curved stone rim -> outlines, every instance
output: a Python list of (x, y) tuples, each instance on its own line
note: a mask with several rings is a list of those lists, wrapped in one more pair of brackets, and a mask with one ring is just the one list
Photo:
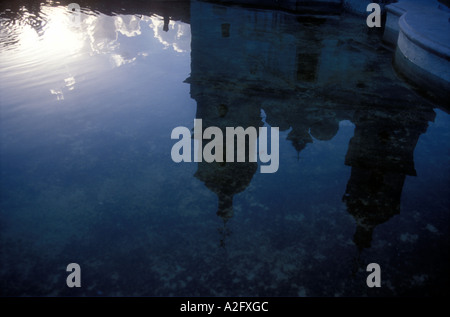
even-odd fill
[(419, 15), (422, 13), (408, 12), (400, 16), (399, 25), (399, 30), (412, 42), (422, 48), (440, 57), (450, 61), (450, 48), (419, 33), (408, 23), (407, 19), (415, 15)]

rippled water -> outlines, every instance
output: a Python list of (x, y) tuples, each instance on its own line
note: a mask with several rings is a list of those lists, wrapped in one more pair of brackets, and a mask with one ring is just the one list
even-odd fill
[[(1, 3), (0, 74), (1, 132), (0, 293), (4, 296), (81, 296), (378, 296), (447, 294), (449, 253), (450, 118), (446, 109), (420, 96), (394, 73), (391, 52), (382, 47), (379, 32), (369, 31), (360, 17), (344, 14), (295, 15), (286, 12), (226, 6), (201, 1), (156, 3), (133, 1), (120, 5), (114, 2), (82, 2), (80, 19), (66, 8), (69, 2), (38, 4), (28, 1)], [(202, 119), (204, 127), (270, 126), (280, 128), (280, 169), (274, 174), (260, 174), (257, 163), (173, 163), (170, 154), (174, 141), (170, 137), (173, 128), (183, 126), (194, 129), (194, 118)], [(81, 264), (82, 288), (66, 287), (66, 265), (73, 262)], [(382, 288), (366, 287), (366, 264), (380, 264)]]

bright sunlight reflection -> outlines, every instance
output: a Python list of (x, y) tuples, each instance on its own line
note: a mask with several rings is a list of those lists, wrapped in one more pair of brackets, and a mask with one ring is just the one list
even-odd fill
[(41, 38), (30, 26), (25, 29), (21, 35), (20, 40), (21, 47), (26, 50), (31, 49), (38, 54), (45, 54), (48, 56), (56, 57), (58, 56), (65, 57), (69, 54), (74, 54), (80, 51), (84, 44), (83, 33), (77, 30), (77, 26), (70, 22), (70, 14), (65, 7), (43, 7), (42, 11), (48, 18), (47, 24), (44, 28)]

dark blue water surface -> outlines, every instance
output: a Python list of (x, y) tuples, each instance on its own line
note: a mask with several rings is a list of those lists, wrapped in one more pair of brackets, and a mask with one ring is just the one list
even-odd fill
[[(358, 296), (436, 295), (449, 294), (450, 118), (448, 110), (424, 97), (397, 75), (392, 66), (392, 52), (381, 45), (380, 32), (368, 29), (363, 18), (343, 13), (303, 15), (195, 1), (178, 3), (129, 2), (120, 6), (105, 2), (82, 2), (79, 24), (63, 4), (32, 4), (21, 1), (1, 3), (0, 99), (1, 104), (0, 293), (4, 296)], [(280, 127), (279, 170), (271, 174), (260, 173), (258, 163), (173, 163), (170, 153), (175, 140), (170, 137), (175, 126), (194, 128), (194, 119), (203, 119), (203, 127)], [(66, 287), (66, 266), (73, 262), (81, 265), (82, 288)], [(381, 268), (381, 288), (368, 288), (366, 265), (377, 262)]]

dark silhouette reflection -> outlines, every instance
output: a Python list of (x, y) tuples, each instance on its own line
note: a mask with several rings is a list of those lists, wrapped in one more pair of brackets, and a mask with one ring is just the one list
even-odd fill
[(165, 15), (164, 18), (164, 20), (163, 31), (168, 32), (169, 28), (170, 19), (169, 16)]
[(343, 200), (347, 203), (349, 213), (355, 218), (357, 225), (354, 241), (360, 251), (371, 246), (373, 231), (376, 226), (385, 222), (400, 212), (400, 203), (402, 190), (406, 175), (415, 176), (416, 172), (414, 166), (413, 153), (420, 135), (426, 131), (429, 121), (434, 120), (434, 112), (425, 108), (412, 108), (407, 117), (403, 116), (402, 105), (393, 104), (391, 109), (382, 111), (382, 109), (356, 113), (354, 121), (356, 126), (355, 134), (350, 143), (345, 163), (353, 168)]
[[(354, 242), (359, 252), (371, 246), (374, 228), (400, 212), (401, 195), (406, 175), (415, 176), (413, 153), (420, 135), (426, 131), (429, 121), (435, 120), (432, 105), (415, 94), (395, 77), (390, 63), (391, 53), (381, 48), (379, 34), (368, 32), (365, 26), (348, 28), (346, 19), (333, 16), (311, 17), (297, 17), (274, 11), (254, 11), (208, 3), (194, 2), (191, 7), (191, 95), (198, 103), (197, 118), (203, 119), (203, 127), (214, 126), (222, 127), (261, 126), (260, 110), (264, 110), (267, 124), (288, 132), (287, 138), (300, 156), (302, 150), (315, 139), (329, 141), (338, 133), (340, 120), (350, 120), (355, 126), (355, 134), (350, 143), (344, 164), (353, 167), (343, 199), (356, 222)], [(257, 163), (211, 163), (201, 162), (195, 176), (218, 196), (218, 213), (225, 221), (233, 216), (233, 196), (247, 188), (257, 168)]]
[(194, 176), (206, 184), (205, 185), (218, 196), (218, 206), (217, 215), (224, 219), (226, 221), (233, 216), (233, 199), (234, 195), (241, 192), (246, 189), (257, 169), (257, 163), (248, 162), (236, 163), (218, 163), (216, 162), (210, 163), (203, 162), (198, 164), (198, 169)]
[[(297, 101), (293, 100), (293, 104), (281, 104), (276, 108), (270, 108), (266, 110), (267, 118), (267, 122), (273, 126), (280, 126), (280, 130), (284, 131), (290, 129), (287, 138), (296, 150), (299, 159), (300, 153), (308, 144), (313, 143), (313, 138), (323, 141), (331, 140), (337, 134), (339, 127), (339, 121), (344, 119), (343, 114), (338, 111), (326, 107), (320, 108), (316, 106), (312, 107)], [(281, 108), (283, 110), (282, 115), (271, 116), (275, 112), (279, 112)]]
[[(207, 80), (203, 82), (194, 81), (191, 85), (191, 95), (197, 102), (197, 119), (202, 119), (203, 131), (208, 127), (214, 126), (220, 128), (225, 138), (225, 127), (258, 127), (262, 125), (259, 106), (243, 95), (237, 95), (230, 99), (230, 92), (210, 88)], [(216, 194), (218, 198), (217, 215), (222, 218), (224, 222), (224, 227), (220, 229), (223, 236), (220, 245), (224, 246), (224, 240), (228, 232), (226, 225), (227, 221), (233, 217), (233, 197), (247, 188), (257, 170), (258, 166), (257, 162), (249, 162), (247, 154), (245, 162), (227, 162), (224, 156), (223, 162), (214, 162), (210, 163), (203, 161), (199, 163), (195, 176), (204, 183), (206, 187)], [(249, 153), (249, 139), (246, 137), (246, 153)], [(224, 141), (223, 151), (225, 157), (226, 151), (225, 140)], [(229, 104), (229, 106), (220, 102), (226, 100)], [(207, 140), (203, 140), (203, 148), (207, 144)], [(237, 150), (236, 141), (235, 143), (235, 154)]]
[[(226, 162), (225, 155), (226, 151), (225, 140), (223, 150), (224, 156), (223, 162), (214, 162), (210, 163), (203, 161), (199, 163), (195, 176), (205, 184), (205, 186), (217, 195), (218, 199), (217, 215), (222, 218), (224, 222), (224, 227), (220, 229), (223, 236), (220, 243), (221, 246), (225, 246), (225, 238), (228, 233), (226, 226), (227, 221), (233, 217), (233, 197), (247, 188), (257, 170), (258, 166), (257, 162), (248, 162), (248, 155), (245, 162)], [(212, 90), (207, 87), (202, 87), (201, 84), (195, 83), (191, 85), (192, 97), (197, 100), (197, 119), (202, 119), (203, 123), (203, 130), (212, 126), (219, 127), (222, 131), (223, 136), (226, 136), (225, 127), (257, 127), (262, 125), (259, 108), (257, 104), (252, 104), (244, 98), (238, 98), (229, 106), (219, 103), (222, 100), (229, 100), (229, 92), (222, 92), (219, 90)], [(249, 153), (249, 139), (246, 137), (246, 153)], [(235, 145), (234, 154), (237, 150), (236, 141)], [(203, 147), (207, 144), (206, 139), (203, 143)], [(196, 91), (201, 92), (197, 96)]]
[[(203, 128), (217, 126), (225, 133), (225, 127), (259, 127), (263, 125), (261, 118), (261, 110), (266, 111), (268, 123), (283, 130), (292, 129), (288, 137), (299, 152), (312, 140), (309, 130), (312, 125), (316, 137), (320, 139), (329, 139), (338, 131), (338, 122), (333, 118), (320, 118), (315, 109), (305, 109), (299, 106), (297, 85), (312, 86), (317, 78), (322, 34), (313, 33), (308, 30), (316, 25), (315, 20), (308, 20), (309, 26), (292, 16), (287, 18), (305, 28), (286, 33), (283, 13), (274, 11), (244, 11), (245, 17), (235, 15), (235, 11), (240, 9), (206, 3), (193, 3), (191, 13), (191, 76), (188, 81), (191, 85), (191, 97), (197, 101), (197, 119), (203, 119)], [(222, 236), (220, 245), (224, 246), (224, 240), (229, 233), (225, 225), (233, 215), (233, 197), (247, 188), (257, 170), (258, 164), (254, 162), (236, 163), (200, 162), (195, 176), (218, 197), (217, 215), (224, 219), (224, 227), (220, 229)], [(310, 51), (306, 54), (302, 54), (306, 47)], [(310, 110), (312, 116), (305, 117)], [(263, 106), (267, 101), (269, 106)]]
[(343, 200), (347, 203), (348, 211), (355, 219), (357, 227), (354, 236), (354, 242), (360, 251), (364, 248), (369, 248), (371, 245), (373, 231), (376, 226), (388, 220), (394, 215), (400, 213), (400, 201), (405, 175), (403, 174), (391, 173), (378, 169), (371, 170), (363, 168), (353, 167)]

